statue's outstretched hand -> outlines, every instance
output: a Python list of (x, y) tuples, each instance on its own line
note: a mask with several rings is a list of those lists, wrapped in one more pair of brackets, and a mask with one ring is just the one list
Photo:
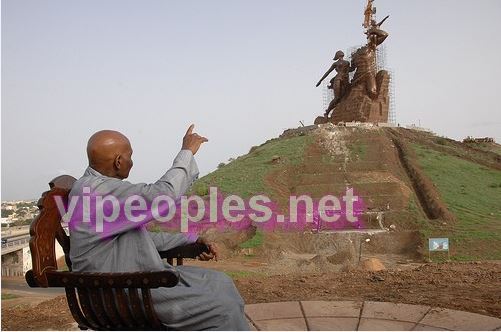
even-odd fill
[(192, 151), (193, 155), (195, 155), (199, 149), (202, 143), (207, 142), (208, 142), (208, 139), (196, 133), (193, 133), (194, 125), (195, 124), (191, 124), (186, 133), (183, 139), (182, 149), (186, 149)]

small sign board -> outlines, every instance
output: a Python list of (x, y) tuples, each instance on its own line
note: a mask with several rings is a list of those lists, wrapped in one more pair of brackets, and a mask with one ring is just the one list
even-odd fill
[(449, 239), (447, 238), (429, 238), (429, 251), (449, 251)]
[(429, 238), (429, 257), (431, 262), (431, 252), (447, 252), (448, 256), (448, 259), (450, 259), (449, 252), (449, 239), (447, 238)]

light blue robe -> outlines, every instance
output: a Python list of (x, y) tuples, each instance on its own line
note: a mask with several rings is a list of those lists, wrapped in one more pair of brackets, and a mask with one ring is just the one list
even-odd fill
[[(70, 227), (70, 255), (73, 271), (84, 272), (124, 272), (155, 271), (169, 269), (176, 269), (180, 275), (180, 280), (177, 286), (170, 288), (158, 288), (151, 291), (155, 309), (161, 321), (170, 329), (195, 330), (250, 330), (243, 312), (244, 303), (232, 281), (225, 273), (191, 266), (174, 267), (166, 263), (160, 257), (157, 251), (163, 251), (194, 242), (197, 239), (184, 234), (152, 233), (145, 229), (144, 224), (122, 223), (104, 238), (96, 232), (95, 224), (79, 222)], [(173, 165), (159, 180), (152, 184), (133, 184), (127, 181), (105, 176), (90, 167), (87, 168), (83, 176), (75, 182), (68, 198), (83, 196), (83, 187), (89, 187), (93, 193), (98, 193), (103, 196), (110, 194), (120, 199), (124, 199), (132, 195), (141, 195), (148, 203), (161, 194), (177, 199), (182, 196), (198, 177), (198, 168), (190, 150), (181, 150), (174, 160)]]

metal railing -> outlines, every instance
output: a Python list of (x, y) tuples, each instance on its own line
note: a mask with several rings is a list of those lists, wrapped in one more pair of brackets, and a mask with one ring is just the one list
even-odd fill
[(21, 245), (29, 242), (29, 236), (26, 237), (21, 239), (19, 239), (15, 240), (6, 242), (7, 243), (2, 243), (2, 248), (6, 248), (10, 247), (19, 246)]

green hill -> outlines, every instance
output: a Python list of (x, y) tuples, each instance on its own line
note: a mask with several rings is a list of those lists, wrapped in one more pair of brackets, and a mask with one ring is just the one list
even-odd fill
[[(284, 213), (288, 211), (288, 197), (294, 194), (310, 194), (314, 199), (329, 194), (341, 195), (347, 187), (352, 187), (356, 193), (364, 199), (365, 209), (363, 217), (366, 227), (371, 229), (390, 228), (397, 234), (405, 232), (419, 232), (421, 239), (420, 243), (409, 243), (422, 255), (427, 255), (426, 238), (433, 236), (451, 238), (451, 259), (462, 260), (501, 259), (501, 157), (498, 153), (499, 145), (477, 146), (439, 137), (427, 132), (401, 128), (355, 127), (339, 127), (327, 125), (320, 128), (308, 127), (287, 131), (279, 137), (251, 149), (248, 154), (239, 157), (200, 179), (194, 185), (193, 192), (202, 195), (207, 194), (209, 186), (217, 186), (221, 192), (248, 197), (254, 194), (265, 193), (278, 204)], [(378, 214), (385, 216), (381, 222), (376, 218)], [(260, 243), (268, 240), (260, 238)]]

